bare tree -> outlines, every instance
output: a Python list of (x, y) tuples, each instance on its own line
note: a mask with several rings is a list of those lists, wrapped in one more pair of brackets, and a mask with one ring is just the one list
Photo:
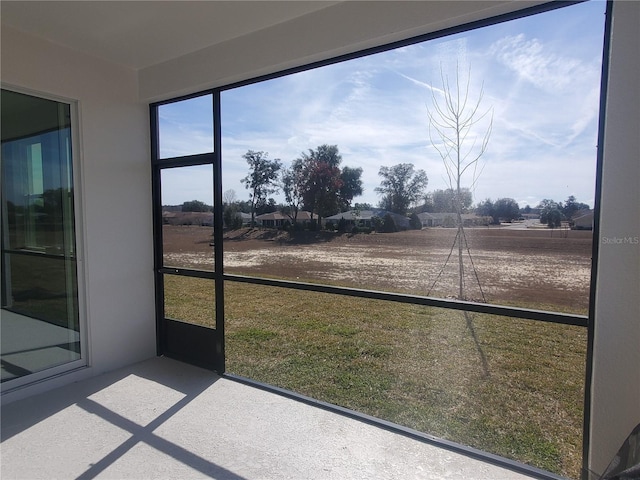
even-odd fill
[(227, 189), (223, 194), (223, 204), (228, 205), (230, 205), (236, 201), (236, 194), (235, 190), (231, 189)]
[[(456, 68), (455, 82), (450, 84), (449, 77), (441, 70), (442, 93), (440, 98), (436, 95), (437, 89), (432, 89), (432, 107), (428, 108), (429, 128), (429, 140), (441, 158), (445, 167), (449, 188), (455, 192), (453, 203), (455, 209), (457, 232), (451, 253), (457, 245), (459, 272), (459, 299), (465, 299), (463, 251), (465, 247), (473, 264), (466, 240), (462, 217), (464, 188), (462, 186), (463, 180), (468, 180), (469, 184), (467, 188), (473, 189), (483, 168), (480, 161), (486, 151), (491, 133), (493, 121), (493, 113), (491, 107), (484, 112), (480, 111), (483, 95), (483, 87), (474, 103), (469, 97), (471, 70), (467, 76), (466, 85), (461, 85), (458, 65)], [(475, 135), (481, 128), (480, 122), (490, 114), (487, 124), (482, 135)], [(473, 267), (476, 278), (477, 273)]]

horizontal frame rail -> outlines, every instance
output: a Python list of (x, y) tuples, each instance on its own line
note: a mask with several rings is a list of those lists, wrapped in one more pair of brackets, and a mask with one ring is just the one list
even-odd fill
[(75, 261), (76, 259), (75, 255), (55, 254), (33, 250), (24, 249), (20, 250), (12, 249), (6, 249), (2, 250), (3, 255), (4, 254), (31, 256), (50, 259)]
[(158, 269), (158, 273), (163, 274), (183, 276), (198, 278), (211, 279), (215, 279), (218, 274), (214, 271), (197, 270), (175, 267), (162, 267)]
[(214, 152), (210, 153), (196, 154), (178, 157), (160, 158), (152, 160), (152, 165), (162, 168), (170, 168), (194, 166), (213, 164), (215, 160)]
[[(583, 327), (589, 327), (589, 317), (582, 315), (506, 306), (423, 296), (364, 289), (360, 289), (302, 282), (229, 274), (223, 274), (223, 280), (234, 282), (309, 291), (355, 297), (434, 307), (460, 311), (464, 311), (552, 323)], [(157, 273), (215, 280), (220, 273), (213, 271), (205, 271), (174, 267), (161, 267)]]
[(450, 309), (454, 310), (496, 315), (508, 317), (585, 327), (589, 325), (588, 316), (563, 313), (559, 313), (523, 308), (479, 303), (457, 300), (448, 300), (431, 297), (352, 288), (283, 280), (279, 280), (238, 275), (224, 274), (223, 279), (228, 281), (309, 291), (380, 300)]

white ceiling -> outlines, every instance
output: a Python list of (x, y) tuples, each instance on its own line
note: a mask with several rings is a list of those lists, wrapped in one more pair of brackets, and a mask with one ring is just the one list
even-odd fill
[(333, 1), (190, 1), (186, 0), (170, 1), (11, 1), (1, 0), (0, 9), (2, 23), (59, 44), (137, 69), (153, 65), (217, 44), (315, 12), (341, 2)]

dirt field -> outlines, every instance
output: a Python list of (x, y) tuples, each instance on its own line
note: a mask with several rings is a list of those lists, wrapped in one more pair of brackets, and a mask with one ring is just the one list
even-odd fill
[[(226, 233), (224, 243), (224, 265), (226, 273), (236, 273), (433, 296), (455, 298), (458, 292), (458, 267), (457, 246), (447, 263), (456, 233), (455, 229), (433, 228), (395, 233), (350, 234), (298, 232), (295, 236), (273, 230), (243, 229)], [(521, 229), (510, 227), (466, 229), (467, 241), (471, 255), (464, 251), (465, 287), (467, 299), (495, 303), (556, 310), (586, 314), (588, 306), (592, 234), (587, 231), (553, 231), (546, 229)], [(166, 266), (213, 269), (213, 253), (211, 227), (165, 226), (163, 230)]]

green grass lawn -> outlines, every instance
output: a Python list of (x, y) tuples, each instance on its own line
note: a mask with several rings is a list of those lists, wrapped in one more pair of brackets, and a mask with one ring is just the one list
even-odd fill
[[(583, 396), (586, 349), (586, 329), (489, 315), (471, 314), (449, 310), (278, 288), (227, 282), (225, 296), (227, 371), (349, 408), (440, 437), (510, 458), (569, 477), (579, 478), (581, 463)], [(167, 276), (166, 300), (167, 316), (180, 319), (196, 318), (195, 323), (211, 324), (213, 317), (212, 281)]]

